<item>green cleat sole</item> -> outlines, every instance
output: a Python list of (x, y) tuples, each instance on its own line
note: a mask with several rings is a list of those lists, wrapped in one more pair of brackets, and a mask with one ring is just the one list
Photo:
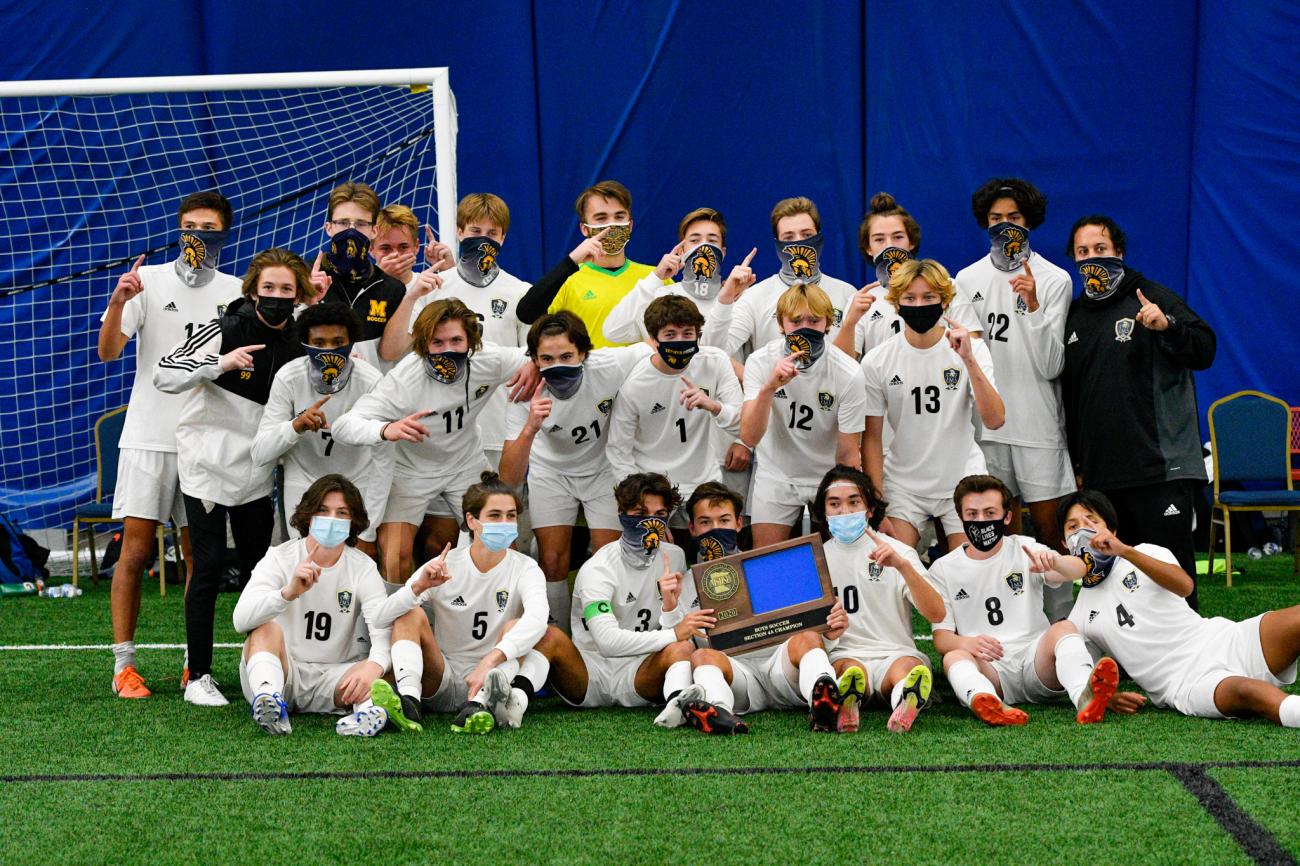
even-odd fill
[(373, 682), (371, 688), (371, 700), (373, 704), (382, 708), (388, 713), (388, 719), (401, 731), (422, 732), (422, 725), (409, 719), (403, 714), (400, 697), (386, 680), (380, 679)]
[(456, 733), (486, 734), (492, 731), (495, 725), (495, 720), (490, 712), (485, 710), (474, 713), (467, 718), (463, 725), (451, 724), (451, 730)]

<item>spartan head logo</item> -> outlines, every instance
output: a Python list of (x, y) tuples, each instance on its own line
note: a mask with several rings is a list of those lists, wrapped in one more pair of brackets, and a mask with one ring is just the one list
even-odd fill
[(891, 247), (884, 251), (884, 260), (887, 265), (887, 272), (891, 277), (903, 262), (907, 261), (910, 257), (907, 251), (895, 247)]
[(645, 531), (642, 540), (642, 550), (648, 554), (654, 553), (660, 545), (666, 532), (666, 524), (660, 518), (647, 518), (640, 522)]
[(181, 233), (181, 258), (187, 266), (194, 269), (200, 268), (206, 257), (206, 244), (197, 236), (190, 233)]
[(321, 369), (322, 385), (329, 386), (334, 384), (345, 369), (347, 362), (347, 357), (335, 352), (328, 352), (317, 355), (317, 361)]
[(805, 362), (811, 358), (811, 344), (804, 336), (797, 334), (788, 334), (786, 340), (788, 354), (793, 354), (802, 352), (802, 358)]
[(1085, 548), (1079, 555), (1085, 566), (1086, 571), (1081, 581), (1085, 587), (1092, 587), (1099, 583), (1105, 576), (1100, 574), (1094, 557), (1091, 551)]
[(1027, 232), (1019, 226), (1011, 226), (1002, 231), (1002, 252), (1007, 259), (1014, 260), (1023, 255), (1025, 243), (1027, 239)]
[(818, 260), (817, 250), (812, 246), (801, 244), (786, 247), (786, 252), (790, 257), (790, 268), (795, 277), (803, 279), (812, 279), (817, 272)]
[(709, 246), (701, 246), (695, 253), (692, 260), (692, 274), (696, 280), (710, 280), (718, 271), (719, 263), (714, 249)]
[(704, 537), (699, 540), (699, 551), (700, 561), (705, 562), (722, 558), (725, 554), (722, 545), (716, 538), (710, 537)]
[(1011, 572), (1005, 578), (1005, 582), (1014, 595), (1021, 595), (1024, 591), (1024, 580), (1022, 572)]
[(478, 270), (481, 275), (486, 276), (496, 267), (497, 259), (497, 252), (493, 245), (486, 242), (481, 242), (478, 247), (480, 255), (478, 265)]
[(1094, 296), (1103, 295), (1109, 290), (1110, 278), (1109, 272), (1101, 265), (1094, 263), (1085, 263), (1079, 270), (1085, 291), (1089, 294)]
[(455, 361), (445, 355), (437, 354), (429, 357), (428, 361), (429, 367), (435, 377), (445, 382), (449, 382), (455, 379), (458, 372), (458, 368)]

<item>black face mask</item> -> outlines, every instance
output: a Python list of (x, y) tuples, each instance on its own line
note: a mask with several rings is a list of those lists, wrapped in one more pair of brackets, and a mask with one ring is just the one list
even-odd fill
[(262, 296), (258, 295), (256, 305), (256, 312), (266, 324), (274, 328), (278, 327), (288, 321), (292, 315), (295, 303), (293, 298)]
[(799, 369), (807, 369), (823, 354), (825, 347), (825, 333), (812, 328), (800, 328), (786, 335), (786, 342), (787, 354), (803, 353), (800, 358), (795, 361), (795, 366)]
[(910, 329), (919, 334), (924, 334), (933, 328), (944, 314), (944, 309), (942, 303), (916, 306), (900, 305), (898, 309), (898, 315)]
[(486, 287), (500, 274), (497, 262), (501, 246), (490, 238), (480, 237), (468, 237), (461, 241), (461, 252), (457, 267), (458, 272), (465, 281), (477, 287)]
[(665, 364), (671, 369), (680, 371), (686, 368), (692, 359), (699, 351), (699, 345), (698, 340), (679, 340), (675, 341), (661, 341), (657, 343), (656, 351)]
[(1101, 256), (1080, 260), (1076, 263), (1086, 298), (1092, 300), (1100, 300), (1110, 297), (1117, 289), (1124, 272), (1123, 259), (1116, 256)]
[(964, 531), (972, 546), (981, 552), (989, 552), (998, 544), (1005, 534), (1006, 525), (1003, 519), (972, 521), (963, 521)]
[(738, 548), (738, 531), (734, 529), (716, 528), (704, 533), (696, 538), (699, 562), (707, 562), (727, 556), (737, 552)]
[(573, 365), (561, 364), (555, 364), (539, 369), (539, 373), (546, 384), (548, 389), (560, 399), (568, 399), (574, 395), (581, 385), (585, 369), (583, 363)]
[(425, 357), (426, 371), (430, 377), (440, 382), (447, 384), (454, 382), (465, 368), (468, 352), (443, 352)]
[(349, 228), (332, 236), (326, 258), (334, 272), (348, 282), (356, 282), (370, 275), (373, 267), (369, 256), (370, 239), (356, 228)]

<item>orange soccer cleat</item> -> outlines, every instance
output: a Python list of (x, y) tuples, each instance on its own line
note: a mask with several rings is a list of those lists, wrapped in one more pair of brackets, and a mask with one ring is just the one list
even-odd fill
[(1079, 724), (1088, 724), (1103, 721), (1109, 701), (1117, 689), (1119, 675), (1117, 663), (1111, 658), (1103, 657), (1096, 664), (1090, 677), (1088, 687), (1083, 696), (1082, 705), (1076, 717)]
[(995, 695), (988, 693), (981, 693), (974, 696), (970, 706), (972, 711), (979, 719), (992, 726), (1017, 726), (1027, 724), (1029, 717), (1024, 711), (1006, 705)]
[(113, 691), (118, 697), (136, 699), (149, 697), (151, 693), (135, 666), (129, 665), (113, 677), (112, 685)]

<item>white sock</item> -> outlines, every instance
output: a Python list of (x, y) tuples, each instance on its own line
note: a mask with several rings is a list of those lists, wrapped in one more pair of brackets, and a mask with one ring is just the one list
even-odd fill
[(1076, 709), (1081, 709), (1079, 703), (1087, 686), (1094, 667), (1091, 656), (1087, 649), (1082, 636), (1076, 633), (1070, 633), (1058, 640), (1055, 647), (1055, 669), (1059, 680)]
[(352, 706), (354, 712), (361, 712), (374, 706), (372, 701), (368, 697), (362, 701), (355, 704)]
[(124, 669), (129, 666), (135, 666), (135, 644), (133, 640), (113, 644), (111, 648), (115, 658), (114, 669), (114, 677)]
[(497, 667), (505, 673), (507, 683), (513, 683), (515, 677), (519, 674), (520, 668), (520, 662), (516, 659), (508, 659)]
[(391, 645), (390, 655), (399, 694), (408, 695), (418, 700), (422, 697), (423, 658), (418, 643), (410, 640), (398, 640)]
[(665, 673), (663, 688), (663, 693), (665, 700), (669, 700), (678, 692), (690, 685), (692, 681), (691, 667), (689, 660), (681, 660), (671, 664)]
[(949, 670), (947, 676), (955, 694), (963, 706), (969, 707), (972, 699), (976, 694), (987, 693), (997, 696), (997, 692), (991, 681), (980, 672), (975, 662), (966, 660), (955, 663)]
[(550, 668), (550, 662), (543, 654), (535, 650), (531, 650), (524, 656), (519, 668), (518, 675), (528, 680), (532, 686), (535, 693), (545, 687)]
[(1300, 696), (1296, 695), (1288, 695), (1282, 702), (1279, 708), (1279, 714), (1281, 723), (1284, 727), (1293, 728), (1300, 728)]
[(559, 629), (569, 635), (571, 628), (571, 606), (572, 598), (567, 579), (546, 582), (546, 591), (551, 617)]
[(897, 708), (901, 702), (905, 685), (906, 678), (899, 680), (892, 689), (890, 699), (890, 703), (891, 709)]
[(262, 693), (283, 694), (285, 675), (281, 661), (277, 654), (261, 651), (252, 654), (245, 664), (246, 675), (254, 695)]
[(703, 665), (693, 668), (693, 681), (704, 687), (707, 702), (732, 710), (733, 694), (720, 668), (715, 665)]
[[(799, 689), (806, 702), (811, 705), (813, 688), (817, 680), (824, 676), (828, 676), (835, 680), (834, 670), (824, 649), (818, 647), (807, 652), (799, 662)], [(784, 646), (780, 651), (785, 651)]]

